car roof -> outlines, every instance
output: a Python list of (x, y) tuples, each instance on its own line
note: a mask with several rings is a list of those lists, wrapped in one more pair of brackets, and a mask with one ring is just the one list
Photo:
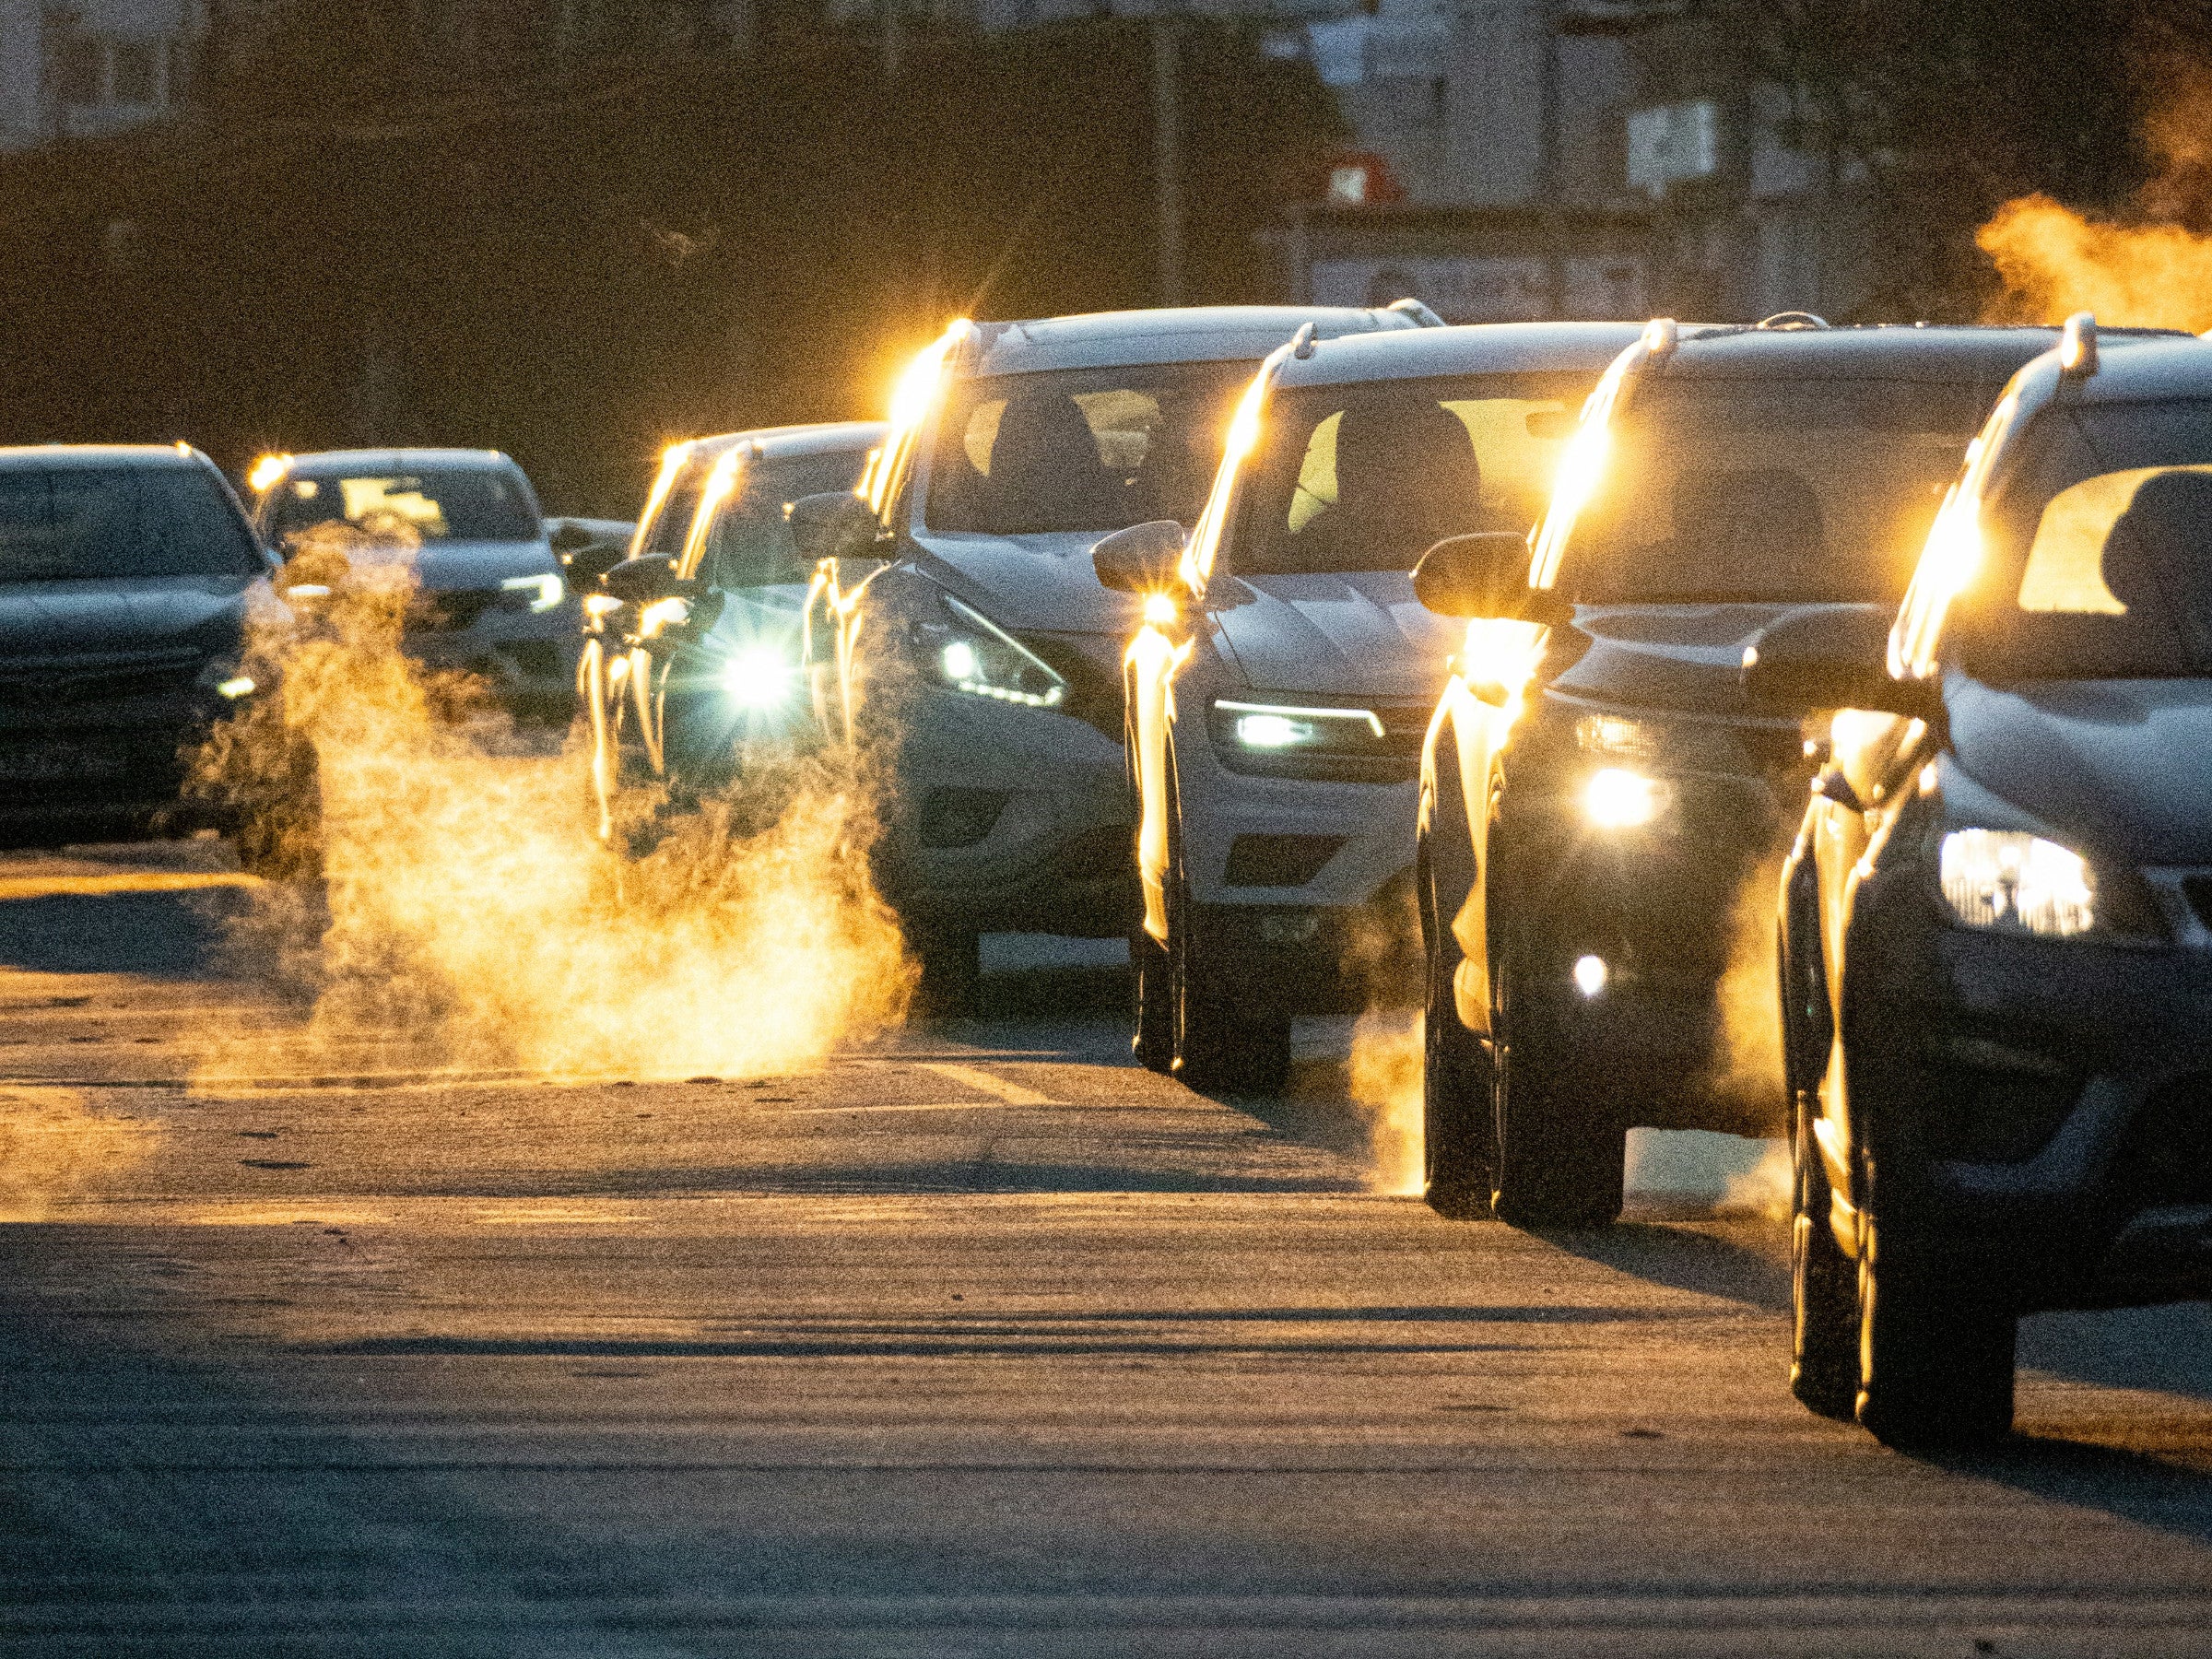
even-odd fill
[(694, 463), (716, 458), (729, 449), (747, 442), (757, 445), (765, 458), (794, 457), (870, 448), (881, 441), (888, 429), (886, 422), (873, 420), (786, 425), (708, 435), (690, 441), (691, 459)]
[(1641, 324), (1608, 322), (1538, 322), (1464, 325), (1343, 336), (1320, 343), (1308, 358), (1287, 357), (1275, 381), (1278, 388), (1477, 372), (1586, 371), (1594, 381), (1643, 331)]
[(1018, 322), (974, 324), (981, 344), (962, 362), (959, 373), (975, 376), (1078, 368), (1099, 368), (1182, 362), (1258, 361), (1311, 321), (1324, 338), (1356, 333), (1419, 329), (1417, 318), (1394, 310), (1311, 306), (1239, 306), (1224, 305), (1100, 312)]
[(2100, 329), (2097, 372), (2069, 383), (2068, 402), (2096, 403), (2212, 397), (2212, 340), (2189, 335), (2129, 335), (2108, 329)]
[(147, 465), (195, 466), (206, 465), (197, 452), (182, 444), (53, 444), (0, 447), (0, 467), (24, 468), (59, 464), (93, 466)]
[(1685, 330), (1660, 372), (1669, 377), (1712, 378), (1877, 379), (1944, 381), (1985, 380), (1998, 385), (2056, 342), (2057, 329), (2039, 326), (1910, 324), (1777, 328), (1751, 326)]
[(354, 449), (307, 453), (289, 457), (285, 472), (290, 476), (337, 473), (356, 469), (399, 469), (429, 465), (452, 468), (503, 469), (516, 465), (502, 451), (470, 448), (407, 448), (394, 449)]

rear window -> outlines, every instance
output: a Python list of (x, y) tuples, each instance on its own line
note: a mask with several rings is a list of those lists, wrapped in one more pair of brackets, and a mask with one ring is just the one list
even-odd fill
[(1989, 678), (2196, 676), (2212, 670), (2212, 400), (2178, 401), (2048, 410), (2022, 438), (2021, 460), (1985, 524), (1983, 569), (1954, 611), (1972, 670)]
[(1613, 426), (1599, 487), (1573, 523), (1559, 585), (1582, 602), (1813, 601), (1898, 602), (1904, 593), (1943, 496), (2001, 388), (1997, 383), (1852, 379), (1668, 379), (1662, 375), (1639, 384)]
[(254, 575), (265, 569), (251, 535), (218, 480), (199, 466), (79, 466), (0, 468), (0, 582)]
[(1283, 574), (1411, 569), (1430, 546), (1446, 537), (1483, 530), (1525, 532), (1540, 513), (1576, 409), (1598, 377), (1594, 373), (1462, 376), (1312, 387), (1278, 392), (1267, 406), (1264, 441), (1240, 509), (1228, 564), (1240, 574)]
[(265, 512), (271, 538), (287, 544), (323, 525), (344, 524), (371, 536), (413, 541), (534, 542), (543, 535), (542, 526), (518, 481), (505, 471), (489, 468), (425, 468), (330, 475), (292, 474), (275, 484)]

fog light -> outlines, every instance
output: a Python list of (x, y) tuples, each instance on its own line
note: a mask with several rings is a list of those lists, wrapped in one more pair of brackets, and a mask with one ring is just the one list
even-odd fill
[(250, 677), (240, 676), (219, 682), (215, 688), (218, 694), (227, 699), (234, 700), (253, 693), (256, 688), (256, 682)]
[(1609, 978), (1609, 970), (1604, 959), (1595, 955), (1584, 955), (1577, 959), (1572, 968), (1572, 979), (1579, 992), (1586, 998), (1593, 998), (1604, 992)]
[(1664, 807), (1668, 793), (1665, 784), (1640, 773), (1618, 768), (1606, 768), (1593, 773), (1586, 786), (1583, 800), (1585, 813), (1593, 823), (1601, 829), (1629, 829), (1649, 824)]

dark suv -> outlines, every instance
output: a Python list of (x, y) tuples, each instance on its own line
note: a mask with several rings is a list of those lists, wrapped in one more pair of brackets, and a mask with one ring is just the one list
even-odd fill
[(1428, 947), (1427, 1195), (1445, 1214), (1494, 1212), (1521, 1225), (1605, 1225), (1622, 1204), (1625, 1132), (1635, 1124), (1779, 1135), (1785, 1110), (1779, 1087), (1732, 1084), (1720, 995), (1738, 899), (1785, 845), (1811, 774), (1798, 708), (1753, 708), (1738, 681), (1743, 649), (1777, 619), (1897, 597), (1968, 442), (2007, 378), (2054, 337), (2045, 329), (1838, 326), (1795, 315), (1751, 327), (1686, 328), (1657, 322), (1618, 359), (1590, 399), (1530, 549), (1511, 535), (1442, 542), (1424, 558), (1415, 588), (1430, 608), (1474, 618), (1424, 747), (1417, 879)]
[(268, 693), (241, 665), (247, 618), (258, 608), (281, 616), (269, 582), (276, 561), (259, 546), (229, 486), (204, 454), (178, 446), (48, 446), (0, 449), (0, 838), (17, 845), (145, 836), (223, 819), (213, 805), (181, 800), (192, 759), (215, 724)]
[(2017, 1316), (2028, 1311), (2157, 1302), (2212, 1296), (2212, 346), (2187, 337), (2119, 342), (2077, 319), (2060, 349), (2028, 365), (1998, 405), (1930, 538), (1901, 612), (1791, 618), (1761, 639), (1745, 677), (1754, 695), (1834, 704), (1833, 752), (1798, 834), (1783, 888), (1784, 1038), (1795, 1112), (1794, 1392), (1816, 1411), (1858, 1418), (1886, 1441), (1936, 1444), (2002, 1434), (2012, 1418)]

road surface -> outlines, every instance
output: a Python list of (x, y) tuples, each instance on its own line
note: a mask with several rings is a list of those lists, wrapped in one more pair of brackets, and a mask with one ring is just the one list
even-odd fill
[(1951, 1464), (1900, 1457), (1787, 1398), (1786, 1256), (1780, 1225), (1648, 1195), (1608, 1234), (1552, 1237), (1444, 1219), (1373, 1186), (1371, 1125), (1347, 1100), (1341, 1029), (1306, 1030), (1291, 1100), (1243, 1108), (1200, 1098), (1127, 1062), (1117, 971), (996, 940), (986, 1015), (770, 1079), (565, 1083), (302, 1049), (299, 1008), (219, 947), (221, 913), (243, 890), (207, 844), (0, 859), (0, 1655), (841, 1655), (2148, 1654), (2212, 1653), (2212, 1326), (2195, 1308), (2030, 1321), (2018, 1443)]

